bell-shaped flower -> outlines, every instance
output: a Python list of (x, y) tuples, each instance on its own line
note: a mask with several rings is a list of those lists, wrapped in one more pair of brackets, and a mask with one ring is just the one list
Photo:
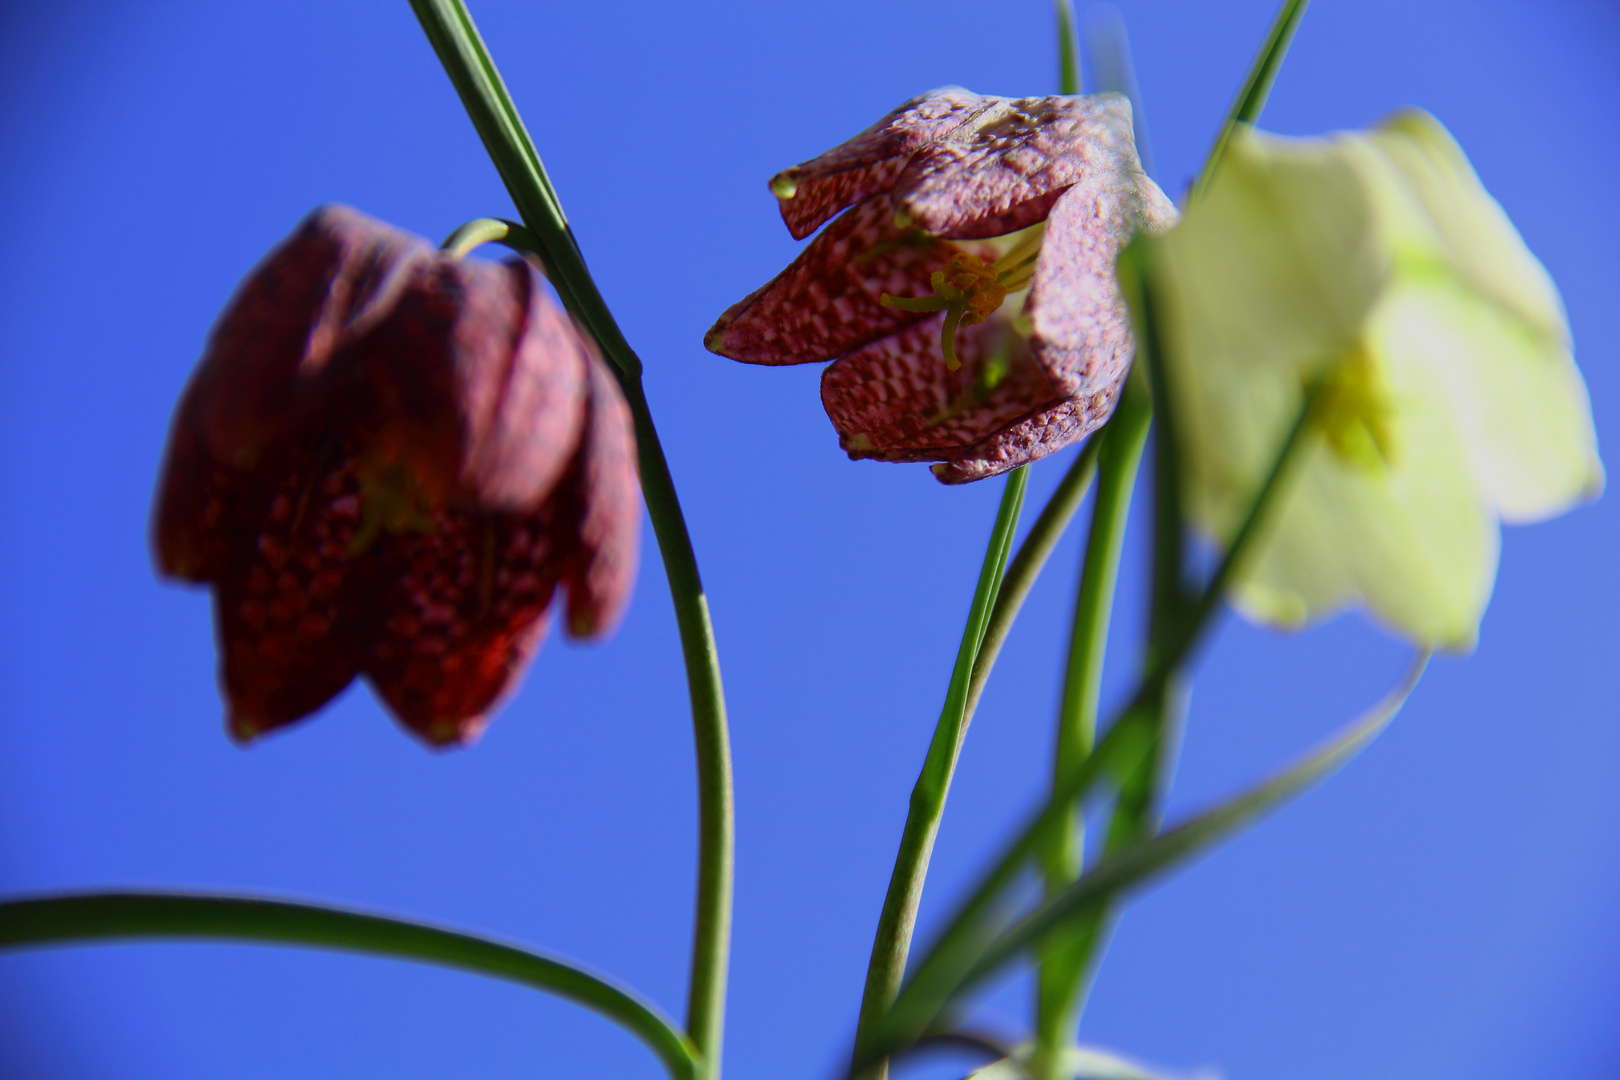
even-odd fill
[(607, 632), (629, 598), (639, 542), (640, 510), (632, 426), (622, 394), (605, 364), (548, 295), (536, 270), (519, 259), (502, 264), (450, 258), (424, 242), (343, 207), (318, 209), (248, 277), (225, 310), (176, 412), (154, 514), (154, 547), (161, 574), (213, 586), (228, 730), (243, 741), (314, 712), (362, 674), (400, 721), (432, 744), (465, 743), (477, 736), (497, 702), (515, 686), (539, 642), (556, 588), (567, 590), (568, 631), (584, 638)]
[(1141, 169), (1133, 139), (1129, 101), (1119, 95), (1003, 99), (947, 87), (907, 102), (854, 138), (770, 181), (791, 234), (800, 239), (833, 220), (780, 275), (726, 311), (704, 338), (708, 349), (739, 361), (771, 365), (835, 361), (823, 374), (822, 401), (851, 458), (934, 462), (937, 477), (953, 484), (993, 476), (1071, 444), (1107, 420), (1134, 352), (1128, 318), (1113, 269), (1119, 247), (1139, 228), (1158, 232), (1175, 219), (1175, 209)]
[(1567, 320), (1554, 285), (1444, 128), (1427, 113), (1408, 110), (1368, 132), (1293, 140), (1244, 129), (1235, 135), (1208, 190), (1176, 229), (1151, 243), (1166, 372), (1178, 429), (1187, 509), (1194, 524), (1223, 545), (1235, 535), (1307, 401), (1312, 402), (1296, 449), (1245, 562), (1234, 602), (1263, 623), (1295, 628), (1350, 606), (1363, 606), (1398, 634), (1424, 646), (1470, 649), (1494, 583), (1501, 522), (1544, 520), (1600, 493), (1603, 481), (1587, 394), (1572, 357)]

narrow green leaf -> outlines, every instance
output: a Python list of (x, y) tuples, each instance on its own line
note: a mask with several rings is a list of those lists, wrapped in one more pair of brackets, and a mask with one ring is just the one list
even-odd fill
[(1079, 64), (1075, 25), (1071, 0), (1053, 0), (1059, 51), (1059, 95), (1076, 95), (1081, 93), (1081, 76)]
[(143, 893), (106, 893), (35, 898), (0, 903), (0, 949), (119, 939), (201, 938), (324, 948), (430, 963), (499, 978), (547, 992), (591, 1009), (619, 1023), (649, 1046), (675, 1080), (691, 1080), (696, 1074), (696, 1055), (689, 1041), (651, 1007), (627, 992), (573, 965), (489, 940), (421, 924), (314, 905), (229, 896)]
[(1419, 654), (1397, 685), (1372, 708), (1311, 753), (1272, 778), (1194, 818), (1101, 862), (1063, 893), (1044, 904), (1004, 933), (988, 950), (958, 989), (958, 993), (990, 976), (1025, 949), (1062, 934), (1076, 915), (1195, 857), (1247, 827), (1263, 815), (1321, 782), (1348, 763), (1388, 725), (1411, 693), (1426, 666), (1430, 654)]
[(1189, 196), (1189, 200), (1196, 200), (1208, 185), (1237, 123), (1255, 123), (1260, 116), (1309, 0), (1284, 0), (1277, 16), (1240, 92), (1237, 96)]
[[(1200, 854), (1331, 775), (1355, 757), (1391, 721), (1414, 688), (1429, 659), (1426, 652), (1416, 657), (1396, 687), (1363, 715), (1310, 754), (1267, 781), (1205, 813), (1105, 859), (1060, 894), (1047, 901), (989, 942), (971, 950), (974, 908), (987, 906), (983, 896), (1000, 892), (987, 886), (1012, 877), (1018, 866), (1010, 858), (1031, 853), (1047, 816), (1072, 804), (1076, 796), (1066, 789), (1015, 843), (966, 906), (969, 910), (949, 927), (872, 1036), (871, 1054), (895, 1053), (914, 1041), (966, 992), (998, 972), (1024, 952), (1058, 940), (1119, 895)], [(1100, 757), (1121, 757), (1109, 741), (1126, 728), (1129, 715), (1112, 729), (1081, 769), (1094, 782)], [(977, 951), (977, 958), (966, 964), (962, 952)]]

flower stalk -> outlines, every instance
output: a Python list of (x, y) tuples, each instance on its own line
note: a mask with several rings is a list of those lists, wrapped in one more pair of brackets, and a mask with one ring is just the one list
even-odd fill
[[(861, 1007), (855, 1043), (856, 1060), (866, 1057), (865, 1037), (884, 1016), (898, 995), (914, 931), (918, 906), (949, 789), (967, 727), (967, 703), (973, 671), (1004, 574), (1027, 483), (1027, 469), (1021, 466), (1008, 475), (968, 616), (941, 715), (912, 795), (899, 849), (874, 940)], [(870, 1075), (880, 1080), (888, 1071), (880, 1062)]]
[(687, 1032), (701, 1057), (701, 1080), (715, 1080), (719, 1075), (730, 937), (734, 871), (734, 798), (726, 713), (712, 625), (688, 530), (641, 383), (641, 363), (619, 329), (588, 270), (539, 157), (462, 0), (411, 0), (412, 6), (528, 229), (536, 239), (539, 257), (565, 306), (587, 329), (617, 371), (634, 418), (643, 493), (664, 562), (681, 639), (693, 715), (699, 794), (698, 890), (688, 999)]

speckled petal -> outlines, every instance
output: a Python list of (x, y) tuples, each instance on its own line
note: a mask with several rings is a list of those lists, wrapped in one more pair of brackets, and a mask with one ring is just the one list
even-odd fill
[(932, 470), (937, 479), (946, 484), (959, 484), (990, 478), (1058, 451), (1085, 437), (1103, 424), (1113, 410), (1120, 387), (1116, 384), (1092, 393), (1068, 399), (1055, 405), (1038, 410), (982, 440), (951, 461), (933, 466)]
[(363, 344), (369, 390), (426, 486), (469, 509), (524, 513), (537, 509), (556, 485), (578, 445), (585, 394), (585, 355), (576, 330), (548, 294), (538, 273), (520, 259), (502, 264), (442, 257), (422, 267), (400, 297), (393, 313)]
[(217, 462), (239, 469), (252, 469), (274, 443), (300, 439), (310, 411), (319, 407), (322, 393), (310, 385), (336, 355), (387, 315), (416, 266), (433, 255), (429, 243), (344, 206), (319, 207), (244, 280), (214, 329), (179, 412), (193, 415), (198, 438)]
[[(865, 347), (827, 367), (822, 380), (822, 401), (839, 434), (841, 446), (853, 457), (895, 461), (936, 461), (953, 459), (1036, 409), (1052, 404), (1058, 397), (1029, 354), (1027, 345), (1002, 317), (958, 330), (956, 345), (961, 367), (954, 372), (946, 367), (940, 351), (940, 315), (932, 316), (925, 322)], [(975, 391), (987, 361), (999, 353), (1008, 357), (1007, 375), (992, 389)]]
[[(726, 311), (704, 337), (709, 350), (743, 362), (775, 365), (827, 361), (912, 324), (927, 316), (881, 305), (881, 296), (931, 297), (930, 275), (962, 247), (938, 241), (895, 225), (888, 197), (880, 194), (850, 209), (830, 225), (776, 278)], [(968, 248), (993, 260), (996, 254), (987, 246)]]
[(927, 232), (944, 237), (989, 236), (982, 223), (991, 218), (1017, 229), (1040, 219), (1044, 198), (1084, 179), (1125, 185), (1136, 164), (1129, 102), (1118, 94), (1087, 97), (1042, 97), (1001, 101), (913, 157), (893, 187), (894, 205)]
[(633, 421), (617, 381), (599, 356), (590, 356), (590, 391), (586, 432), (573, 465), (554, 498), (558, 527), (567, 521), (572, 533), (571, 550), (563, 568), (563, 583), (568, 592), (567, 632), (574, 638), (598, 638), (610, 632), (628, 604), (636, 575), (642, 522), (641, 499)]
[(997, 101), (956, 87), (946, 87), (907, 101), (861, 133), (817, 157), (777, 174), (771, 181), (772, 190), (778, 194), (783, 219), (795, 239), (803, 239), (844, 208), (879, 193), (888, 191), (913, 153), (947, 135)]
[(471, 743), (479, 736), (497, 705), (515, 689), (545, 629), (545, 614), (560, 575), (563, 552), (541, 516), (447, 512), (436, 515), (431, 530), (387, 538), (388, 549), (377, 552), (375, 569), (377, 625), (372, 633), (363, 666), (365, 676), (403, 725), (434, 746)]
[(1108, 175), (1091, 176), (1069, 188), (1053, 208), (1031, 285), (1027, 308), (1035, 357), (1063, 395), (1091, 394), (1116, 385), (1124, 378), (1134, 353), (1127, 308), (1118, 287), (1115, 265), (1120, 246), (1129, 239), (1136, 219), (1137, 197)]
[(196, 583), (215, 581), (224, 570), (231, 536), (240, 525), (240, 511), (251, 498), (256, 483), (250, 475), (220, 466), (206, 450), (197, 431), (194, 400), (189, 397), (182, 402), (172, 423), (156, 493), (152, 525), (152, 545), (159, 575)]
[(233, 529), (231, 546), (216, 585), (216, 612), (228, 730), (240, 742), (304, 718), (342, 691), (358, 673), (361, 659), (359, 612), (364, 606), (348, 551), (361, 519), (355, 460), (359, 438), (316, 440), (293, 449), (270, 487), (239, 490), (234, 511), (254, 527)]

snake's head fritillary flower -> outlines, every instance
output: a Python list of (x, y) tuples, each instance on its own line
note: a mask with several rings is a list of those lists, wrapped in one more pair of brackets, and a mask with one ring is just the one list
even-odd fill
[(1544, 520), (1600, 493), (1603, 483), (1587, 392), (1574, 362), (1563, 305), (1551, 280), (1442, 126), (1428, 114), (1409, 110), (1368, 132), (1292, 140), (1245, 129), (1235, 136), (1208, 191), (1177, 228), (1152, 243), (1151, 266), (1164, 298), (1166, 372), (1178, 415), (1189, 512), (1198, 526), (1222, 543), (1233, 536), (1312, 389), (1316, 394), (1306, 438), (1234, 598), (1242, 609), (1265, 623), (1295, 628), (1350, 606), (1365, 606), (1381, 622), (1419, 645), (1470, 649), (1495, 579), (1500, 522)]
[(708, 349), (736, 360), (770, 365), (835, 361), (822, 376), (822, 400), (850, 457), (933, 462), (936, 477), (953, 484), (993, 476), (1067, 446), (1099, 426), (1110, 414), (1135, 349), (1113, 267), (1119, 248), (1137, 229), (1159, 232), (1175, 220), (1175, 209), (1142, 170), (1134, 145), (1129, 102), (1119, 95), (1003, 99), (949, 87), (906, 102), (858, 136), (770, 181), (789, 231), (798, 239), (831, 222), (779, 276), (725, 312), (704, 339)]
[(470, 742), (521, 676), (542, 634), (555, 590), (567, 590), (567, 631), (594, 637), (611, 629), (632, 587), (641, 525), (633, 433), (623, 396), (604, 363), (554, 302), (528, 263), (453, 259), (420, 240), (343, 207), (326, 207), (314, 213), (248, 277), (225, 310), (175, 415), (154, 517), (154, 545), (161, 574), (213, 587), (228, 730), (241, 741), (304, 718), (363, 675), (401, 722), (433, 745)]

